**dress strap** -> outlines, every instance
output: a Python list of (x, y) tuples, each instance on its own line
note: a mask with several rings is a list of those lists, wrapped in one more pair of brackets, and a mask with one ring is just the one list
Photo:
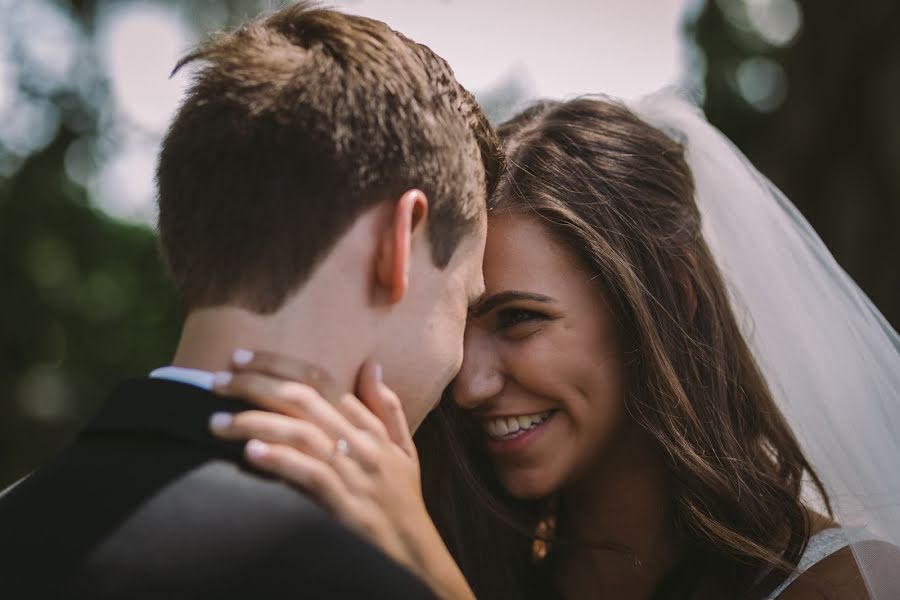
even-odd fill
[(849, 545), (850, 541), (845, 530), (840, 528), (825, 529), (810, 537), (806, 548), (794, 572), (768, 596), (766, 600), (773, 600), (778, 596), (803, 573), (822, 560)]

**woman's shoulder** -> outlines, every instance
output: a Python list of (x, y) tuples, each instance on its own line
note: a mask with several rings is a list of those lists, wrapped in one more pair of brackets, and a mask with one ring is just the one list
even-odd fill
[[(781, 594), (777, 595), (777, 600), (853, 600), (870, 598), (869, 589), (877, 589), (877, 598), (900, 598), (900, 548), (892, 544), (878, 540), (854, 541), (851, 549), (851, 537), (845, 529), (832, 525), (819, 530), (811, 537), (806, 551), (798, 567), (800, 572)], [(856, 558), (862, 556), (866, 566), (865, 577)]]

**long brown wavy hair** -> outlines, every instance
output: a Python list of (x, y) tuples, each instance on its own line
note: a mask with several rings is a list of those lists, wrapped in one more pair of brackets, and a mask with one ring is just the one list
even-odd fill
[[(627, 348), (625, 405), (630, 418), (645, 432), (666, 464), (678, 535), (685, 542), (686, 556), (658, 587), (656, 598), (760, 598), (779, 584), (797, 564), (811, 532), (810, 513), (800, 498), (804, 478), (812, 482), (830, 513), (828, 496), (777, 406), (739, 328), (721, 275), (701, 233), (701, 217), (694, 199), (694, 181), (680, 145), (618, 103), (587, 96), (567, 102), (542, 102), (499, 126), (508, 165), (496, 191), (495, 211), (531, 213), (577, 254), (602, 285)], [(435, 521), (480, 598), (528, 597), (539, 585), (531, 554), (535, 528), (542, 514), (541, 503), (515, 501), (503, 492), (473, 426), (448, 396), (417, 434), (423, 466), (425, 495)]]

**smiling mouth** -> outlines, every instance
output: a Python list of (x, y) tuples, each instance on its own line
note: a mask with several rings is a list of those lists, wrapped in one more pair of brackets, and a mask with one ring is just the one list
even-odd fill
[(482, 422), (482, 426), (489, 438), (499, 441), (504, 441), (514, 439), (536, 428), (548, 419), (554, 411), (550, 410), (544, 412), (527, 415), (491, 418), (486, 419)]

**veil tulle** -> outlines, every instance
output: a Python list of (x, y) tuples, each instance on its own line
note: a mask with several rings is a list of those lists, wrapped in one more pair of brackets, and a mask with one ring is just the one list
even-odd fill
[[(900, 546), (900, 338), (868, 298), (837, 263), (819, 237), (791, 202), (766, 179), (726, 137), (708, 123), (699, 109), (670, 90), (663, 90), (629, 105), (641, 118), (683, 144), (696, 184), (696, 199), (702, 216), (704, 236), (725, 279), (741, 327), (779, 405), (830, 496), (835, 516), (845, 529), (872, 598), (894, 598), (900, 585), (900, 563), (886, 559), (884, 544), (865, 543), (875, 538)], [(807, 490), (806, 499), (815, 508), (818, 500)]]

